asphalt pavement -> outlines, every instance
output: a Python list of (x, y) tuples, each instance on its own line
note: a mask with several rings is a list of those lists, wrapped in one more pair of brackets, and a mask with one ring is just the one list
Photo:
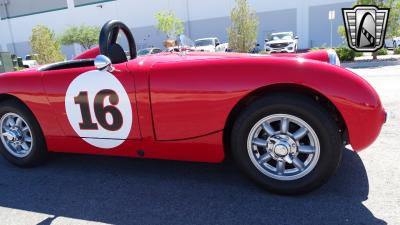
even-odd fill
[(311, 193), (300, 196), (281, 196), (264, 191), (245, 178), (231, 161), (220, 164), (208, 164), (95, 156), (55, 154), (47, 164), (33, 169), (22, 169), (14, 167), (1, 158), (0, 163), (0, 224), (10, 225), (51, 224), (163, 224), (286, 224), (294, 225), (309, 224), (374, 224), (400, 224), (400, 118), (400, 66), (353, 70), (369, 81), (378, 91), (387, 110), (391, 113), (389, 122), (385, 125), (379, 138), (371, 147), (358, 154), (345, 150), (341, 166), (336, 175), (323, 187)]

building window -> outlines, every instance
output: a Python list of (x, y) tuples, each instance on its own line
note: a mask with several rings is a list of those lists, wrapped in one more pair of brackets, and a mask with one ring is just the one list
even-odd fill
[(67, 0), (37, 0), (33, 1), (19, 0), (9, 0), (5, 3), (3, 2), (0, 6), (0, 14), (2, 19), (19, 17), (26, 16), (54, 11), (66, 9), (68, 8), (67, 4)]

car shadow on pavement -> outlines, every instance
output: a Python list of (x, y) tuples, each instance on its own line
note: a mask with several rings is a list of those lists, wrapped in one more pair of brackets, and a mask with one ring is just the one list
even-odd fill
[[(345, 149), (342, 164), (336, 175), (323, 187), (309, 194), (298, 196), (282, 196), (273, 194), (263, 190), (250, 181), (229, 161), (222, 164), (210, 164), (167, 161), (130, 159), (111, 157), (55, 154), (46, 165), (32, 169), (18, 169), (0, 158), (0, 206), (70, 218), (116, 224), (297, 224), (387, 224), (376, 217), (361, 203), (368, 198), (369, 189), (368, 178), (363, 163), (358, 155)], [(51, 219), (47, 219), (39, 224), (51, 224)]]

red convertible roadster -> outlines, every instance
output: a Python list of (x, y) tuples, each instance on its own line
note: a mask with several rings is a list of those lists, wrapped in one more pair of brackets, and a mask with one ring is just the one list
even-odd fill
[[(340, 62), (334, 51), (318, 51), (305, 54), (256, 55), (248, 54), (191, 52), (187, 51), (169, 52), (137, 58), (135, 41), (128, 27), (119, 21), (110, 21), (101, 29), (99, 47), (88, 51), (73, 60), (47, 65), (34, 69), (0, 75), (0, 150), (6, 159), (18, 166), (27, 167), (36, 165), (44, 161), (49, 152), (64, 152), (205, 162), (222, 162), (227, 155), (232, 155), (238, 165), (249, 177), (269, 190), (287, 194), (307, 192), (323, 184), (337, 169), (345, 145), (350, 144), (355, 151), (360, 151), (370, 145), (377, 137), (386, 118), (386, 114), (375, 90), (362, 78), (339, 66)], [(124, 33), (129, 44), (129, 57), (117, 41), (119, 33)]]

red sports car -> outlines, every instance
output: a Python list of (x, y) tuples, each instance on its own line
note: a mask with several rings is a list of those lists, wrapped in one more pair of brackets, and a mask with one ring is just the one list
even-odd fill
[[(222, 162), (227, 155), (232, 155), (241, 169), (254, 180), (269, 190), (288, 194), (308, 192), (322, 184), (336, 171), (345, 145), (350, 144), (355, 151), (360, 151), (370, 145), (377, 137), (386, 118), (386, 114), (375, 90), (362, 78), (339, 66), (337, 55), (332, 51), (318, 51), (300, 55), (284, 54), (266, 56), (246, 54), (190, 52), (186, 51), (165, 53), (137, 58), (134, 38), (127, 26), (118, 21), (109, 21), (101, 30), (99, 47), (88, 51), (71, 61), (57, 63), (19, 72), (0, 74), (0, 149), (5, 158), (18, 166), (29, 167), (43, 162), (49, 152), (64, 152), (204, 162)], [(129, 58), (117, 41), (118, 35), (122, 30), (129, 44)]]

